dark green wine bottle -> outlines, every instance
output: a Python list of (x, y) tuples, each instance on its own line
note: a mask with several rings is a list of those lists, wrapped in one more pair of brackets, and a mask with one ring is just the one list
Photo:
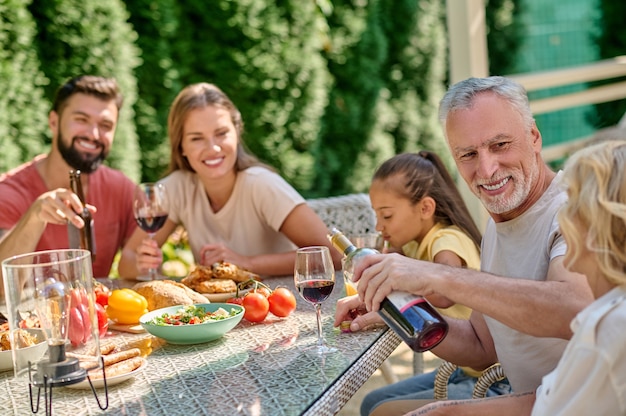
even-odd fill
[(69, 248), (76, 249), (81, 249), (90, 250), (92, 262), (94, 262), (96, 257), (95, 232), (94, 225), (94, 221), (91, 213), (86, 206), (86, 202), (82, 186), (81, 175), (80, 170), (70, 170), (70, 188), (78, 197), (83, 205), (82, 211), (75, 213), (83, 219), (85, 226), (79, 229), (70, 222), (68, 224), (68, 232)]

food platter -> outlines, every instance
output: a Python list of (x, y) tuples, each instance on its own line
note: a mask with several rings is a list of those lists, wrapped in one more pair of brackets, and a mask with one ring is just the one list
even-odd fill
[[(37, 344), (27, 347), (19, 349), (18, 354), (21, 358), (18, 362), (27, 363), (30, 361), (35, 362), (40, 360), (48, 350), (47, 344), (42, 330), (34, 328), (30, 328), (25, 330), (36, 336), (39, 342)], [(13, 359), (11, 350), (4, 351), (0, 351), (0, 371), (14, 370)]]
[[(107, 378), (107, 388), (124, 382), (128, 380), (136, 375), (146, 367), (146, 360), (144, 359), (142, 364), (137, 368), (131, 371), (130, 372)], [(75, 384), (67, 385), (65, 387), (76, 389), (89, 389), (91, 388), (88, 380), (86, 378), (85, 380)], [(104, 379), (91, 379), (94, 388), (104, 388)]]
[(186, 277), (181, 280), (181, 283), (201, 294), (211, 302), (223, 302), (237, 295), (237, 287), (239, 290), (239, 294), (242, 295), (251, 289), (254, 281), (260, 281), (260, 276), (234, 264), (226, 262), (222, 262), (207, 266), (196, 266)]

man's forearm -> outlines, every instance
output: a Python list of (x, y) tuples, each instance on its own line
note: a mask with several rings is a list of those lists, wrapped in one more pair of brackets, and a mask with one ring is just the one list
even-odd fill
[(566, 339), (571, 337), (570, 323), (577, 313), (593, 301), (593, 296), (583, 275), (570, 274), (564, 281), (537, 281), (524, 279), (500, 277), (470, 270), (449, 268), (438, 284), (441, 289), (440, 293), (457, 303), (463, 304), (512, 328), (534, 336), (547, 337), (556, 337)]
[(0, 261), (15, 255), (21, 254), (34, 251), (46, 227), (46, 223), (41, 221), (34, 216), (27, 212), (14, 227), (9, 230), (0, 230)]

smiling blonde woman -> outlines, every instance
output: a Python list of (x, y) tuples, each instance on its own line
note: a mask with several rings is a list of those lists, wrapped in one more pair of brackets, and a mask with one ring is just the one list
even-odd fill
[[(331, 246), (326, 237), (327, 229), (324, 223), (306, 203), (303, 197), (279, 175), (246, 150), (243, 140), (243, 122), (240, 112), (226, 94), (215, 85), (207, 83), (197, 83), (184, 88), (175, 99), (170, 110), (168, 126), (171, 151), (170, 172), (162, 181), (168, 193), (168, 221), (151, 242), (143, 231), (137, 230), (124, 249), (119, 267), (121, 277), (134, 277), (151, 267), (158, 267), (162, 261), (161, 246), (178, 225), (183, 225), (188, 232), (190, 245), (196, 264), (209, 265), (221, 262), (228, 262), (263, 276), (293, 274), (296, 248), (314, 245)], [(340, 266), (340, 254), (332, 249), (336, 268)]]

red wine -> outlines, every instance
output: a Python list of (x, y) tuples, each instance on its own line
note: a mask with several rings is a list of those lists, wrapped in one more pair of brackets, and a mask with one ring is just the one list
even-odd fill
[[(441, 342), (447, 334), (448, 330), (447, 322), (443, 319), (434, 307), (423, 298), (404, 292), (394, 292), (382, 301), (379, 313), (383, 319), (403, 340), (408, 345), (416, 352), (422, 352), (430, 350)], [(388, 298), (394, 299), (394, 297), (400, 297), (400, 302), (409, 301), (405, 306), (400, 309)]]
[[(444, 339), (448, 331), (448, 324), (435, 308), (425, 298), (406, 292), (395, 291), (389, 294), (381, 303), (379, 313), (388, 326), (394, 330), (403, 340), (407, 345), (417, 352), (424, 352), (434, 347)], [(350, 240), (334, 227), (328, 237), (334, 247), (346, 256), (346, 265), (349, 259), (353, 264), (364, 257), (378, 252), (374, 250), (366, 251), (359, 251)]]
[(136, 220), (140, 228), (148, 233), (154, 233), (160, 229), (164, 225), (166, 220), (167, 220), (168, 216), (167, 214), (159, 214), (154, 216), (145, 216), (136, 217)]
[(329, 280), (309, 280), (307, 281), (299, 282), (296, 287), (302, 297), (309, 302), (314, 303), (321, 303), (327, 299), (330, 295), (334, 287), (334, 282)]

